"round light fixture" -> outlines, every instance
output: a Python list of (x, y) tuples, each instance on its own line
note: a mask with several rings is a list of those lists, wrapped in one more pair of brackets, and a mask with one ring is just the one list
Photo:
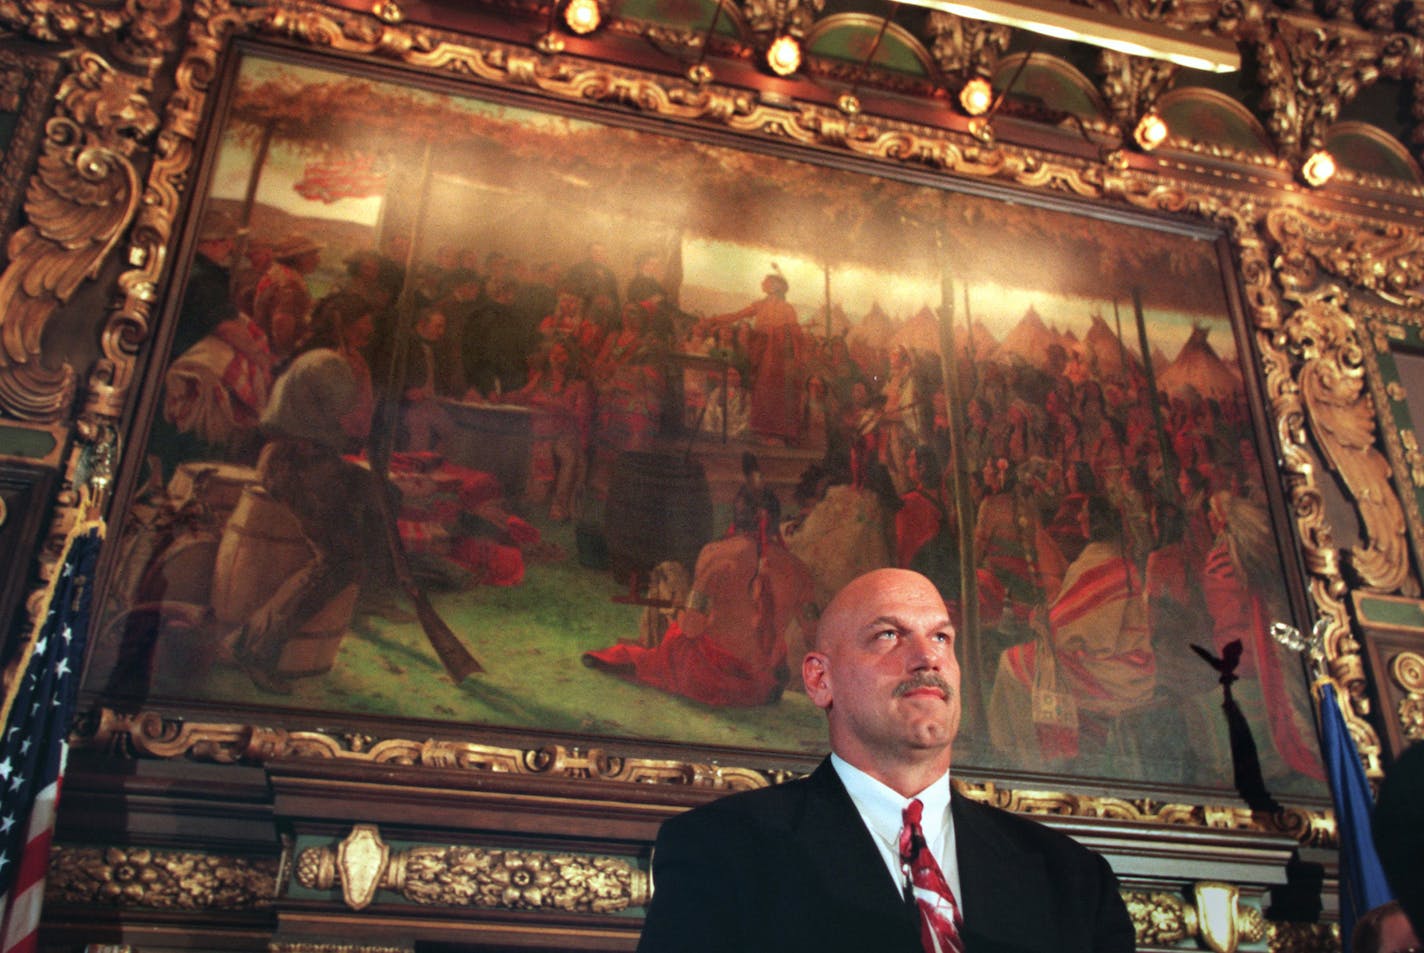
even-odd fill
[(988, 80), (982, 77), (974, 77), (967, 81), (959, 93), (959, 101), (961, 106), (969, 116), (980, 116), (987, 112), (992, 105), (994, 96), (992, 87)]
[(576, 34), (585, 35), (593, 32), (601, 25), (602, 14), (597, 0), (569, 0), (564, 10), (564, 20), (569, 29)]
[(778, 76), (788, 76), (796, 72), (801, 64), (801, 51), (799, 43), (794, 37), (783, 33), (771, 43), (766, 52), (766, 62), (771, 71)]
[(1304, 181), (1312, 187), (1320, 187), (1324, 185), (1333, 177), (1337, 168), (1333, 156), (1322, 148), (1311, 154), (1305, 161), (1301, 169), (1301, 175)]
[(1169, 130), (1165, 121), (1154, 111), (1149, 111), (1141, 117), (1134, 130), (1133, 137), (1138, 146), (1144, 151), (1149, 152), (1155, 149), (1167, 138)]

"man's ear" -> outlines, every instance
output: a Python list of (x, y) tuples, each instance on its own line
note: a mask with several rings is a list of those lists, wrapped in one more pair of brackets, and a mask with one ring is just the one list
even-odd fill
[(804, 657), (802, 667), (802, 678), (808, 697), (819, 707), (824, 709), (831, 705), (831, 678), (828, 657), (819, 652), (811, 651)]

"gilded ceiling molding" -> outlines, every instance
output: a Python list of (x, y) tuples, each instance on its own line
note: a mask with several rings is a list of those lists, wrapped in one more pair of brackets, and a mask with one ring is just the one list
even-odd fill
[[(606, 781), (640, 785), (696, 786), (729, 792), (759, 788), (789, 780), (797, 773), (667, 759), (626, 757), (598, 748), (585, 749), (555, 744), (533, 749), (510, 748), (457, 740), (382, 738), (354, 731), (340, 734), (249, 725), (202, 723), (170, 717), (153, 711), (124, 714), (103, 707), (92, 713), (71, 738), (72, 745), (127, 758), (189, 759), (202, 762), (259, 764), (276, 759), (336, 760), (375, 765), (407, 765), (503, 774)], [(1305, 845), (1331, 847), (1338, 841), (1336, 823), (1329, 812), (1289, 808), (1271, 816), (1242, 807), (1170, 803), (1144, 798), (1133, 799), (1004, 788), (992, 782), (978, 783), (956, 778), (956, 788), (968, 798), (1024, 814), (1102, 818), (1148, 824), (1285, 834)]]
[(83, 847), (56, 845), (51, 847), (49, 868), (45, 882), (45, 902), (113, 907), (139, 907), (161, 910), (197, 911), (202, 910), (250, 910), (268, 908), (277, 895), (278, 858), (248, 858), (137, 847)]
[(1408, 742), (1424, 741), (1424, 655), (1411, 651), (1402, 651), (1389, 662), (1389, 673), (1392, 680), (1405, 695), (1398, 703), (1395, 711), (1401, 732)]
[(614, 857), (463, 846), (417, 846), (396, 852), (383, 842), (375, 825), (360, 824), (334, 848), (316, 847), (302, 850), (296, 859), (295, 880), (306, 888), (316, 890), (341, 889), (344, 903), (352, 910), (366, 909), (380, 889), (393, 891), (414, 904), (447, 907), (468, 907), (606, 914), (647, 905), (652, 893), (649, 875), (628, 860)]

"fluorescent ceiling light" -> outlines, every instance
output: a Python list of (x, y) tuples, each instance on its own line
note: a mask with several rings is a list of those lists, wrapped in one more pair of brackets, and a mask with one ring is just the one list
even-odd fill
[(1240, 69), (1240, 53), (1233, 42), (1224, 38), (1176, 29), (1156, 22), (1138, 20), (1053, 0), (903, 0), (910, 3), (961, 17), (997, 23), (1057, 38), (1086, 43), (1126, 54), (1164, 60), (1188, 68), (1217, 72), (1232, 72)]

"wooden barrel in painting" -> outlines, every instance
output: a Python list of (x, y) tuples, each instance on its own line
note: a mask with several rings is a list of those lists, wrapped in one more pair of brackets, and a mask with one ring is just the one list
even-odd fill
[[(312, 558), (312, 551), (301, 532), (299, 522), (287, 507), (274, 499), (259, 485), (246, 486), (224, 529), (218, 547), (210, 602), (218, 621), (235, 625), (242, 623)], [(277, 666), (277, 674), (292, 677), (321, 674), (331, 668), (353, 613), (358, 589), (353, 583), (322, 607), (297, 633), (289, 633)]]
[(691, 573), (702, 546), (713, 539), (713, 508), (706, 474), (700, 463), (677, 454), (643, 451), (623, 451), (617, 459), (610, 482), (604, 520), (604, 531), (610, 568), (618, 581), (626, 582), (633, 573), (645, 578), (657, 564), (670, 559), (680, 561)]

